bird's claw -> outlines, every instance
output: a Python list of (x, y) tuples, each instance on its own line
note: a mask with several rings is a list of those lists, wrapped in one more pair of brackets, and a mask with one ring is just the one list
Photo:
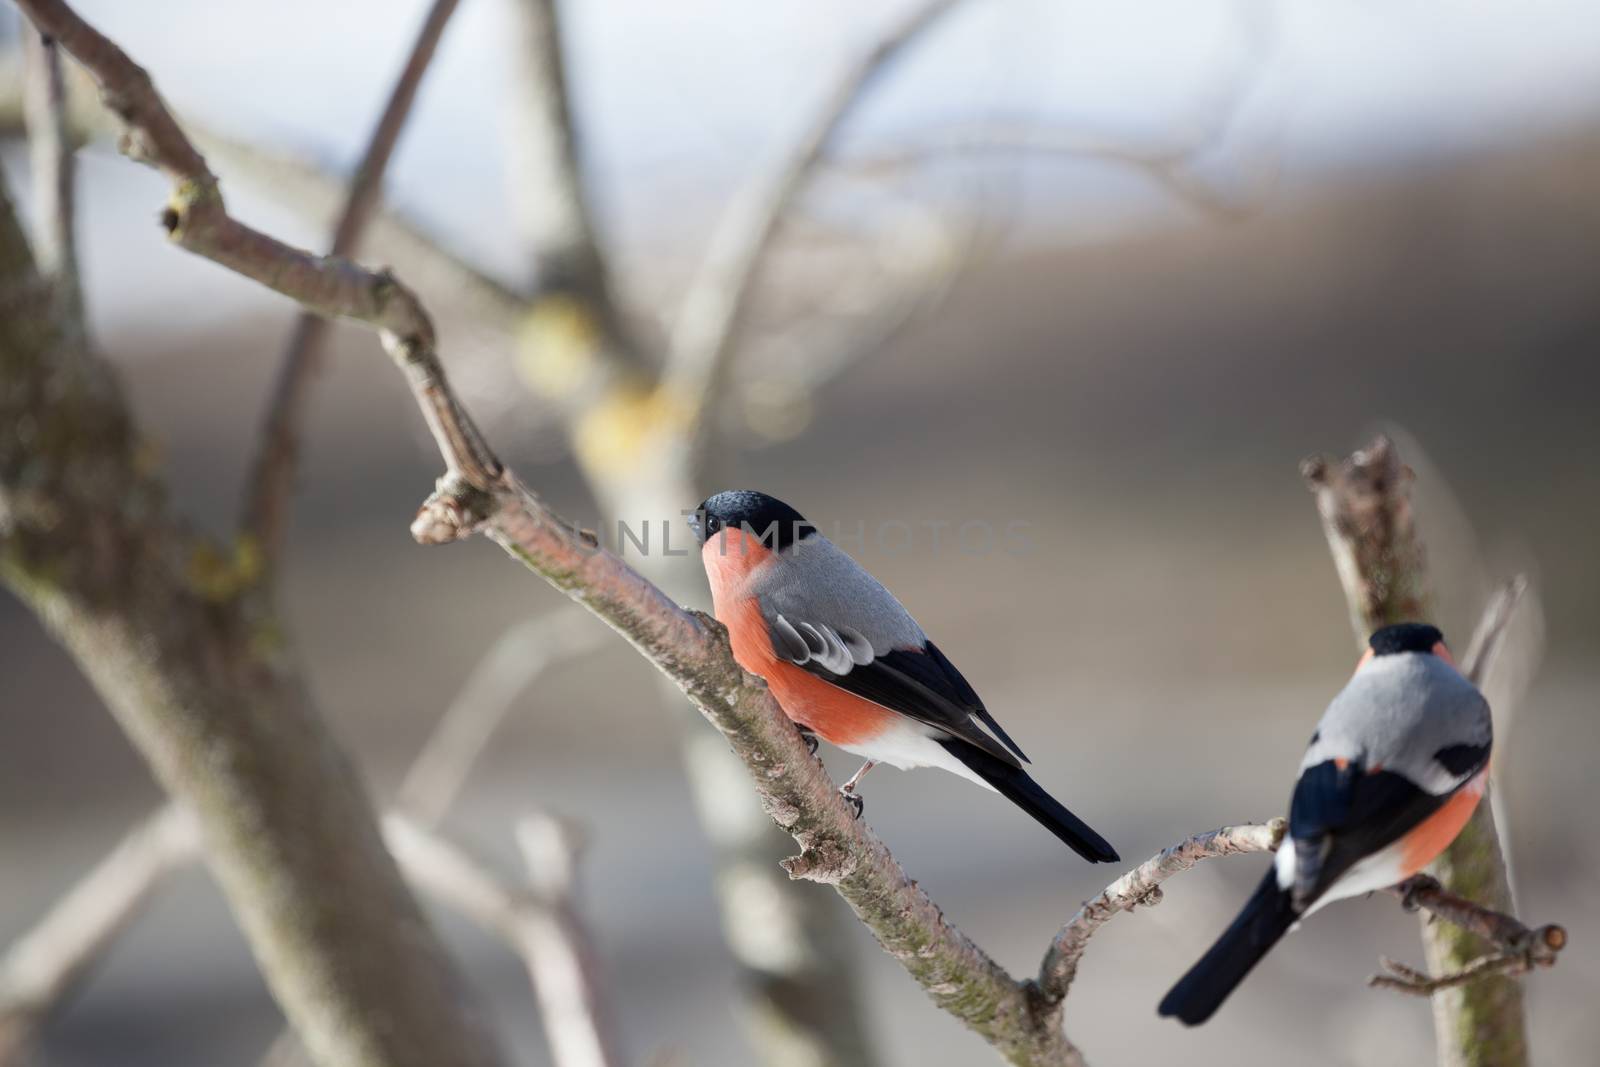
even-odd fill
[(846, 805), (851, 809), (854, 819), (860, 820), (864, 811), (864, 800), (857, 792), (840, 789), (839, 794)]
[(814, 757), (817, 753), (819, 748), (819, 737), (814, 733), (807, 730), (799, 730), (803, 741), (806, 746), (809, 754)]

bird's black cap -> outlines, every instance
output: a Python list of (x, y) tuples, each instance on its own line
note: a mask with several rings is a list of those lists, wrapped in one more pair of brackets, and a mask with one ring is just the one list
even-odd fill
[(689, 520), (698, 542), (704, 544), (708, 538), (724, 528), (741, 529), (774, 551), (786, 548), (816, 533), (816, 529), (788, 504), (761, 492), (750, 490), (732, 490), (719, 493), (702, 502)]
[(1436, 645), (1443, 640), (1442, 632), (1432, 625), (1420, 623), (1402, 623), (1379, 628), (1369, 637), (1369, 645), (1375, 655), (1385, 655), (1404, 652), (1416, 652), (1431, 653)]

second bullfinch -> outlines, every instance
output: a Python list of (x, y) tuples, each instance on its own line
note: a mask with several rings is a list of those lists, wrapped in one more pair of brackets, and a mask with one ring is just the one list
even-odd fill
[(1229, 929), (1160, 1002), (1159, 1012), (1193, 1026), (1206, 1021), (1263, 956), (1298, 921), (1329, 902), (1394, 886), (1422, 870), (1454, 840), (1477, 806), (1486, 784), (1492, 737), (1490, 708), (1479, 690), (1457, 670), (1437, 628), (1409, 622), (1374, 632), (1351, 680), (1330, 704), (1311, 738), (1291, 800), (1288, 832), (1266, 877)]
[(987, 710), (971, 687), (893, 595), (789, 505), (757, 491), (728, 491), (706, 499), (691, 518), (710, 586), (715, 617), (727, 627), (735, 659), (743, 668), (765, 679), (782, 709), (810, 739), (817, 736), (868, 761), (840, 790), (860, 813), (857, 783), (879, 761), (902, 768), (941, 767), (1004, 795), (1091, 863), (1120, 859), (1107, 841), (1043, 790), (1022, 767), (1027, 758)]

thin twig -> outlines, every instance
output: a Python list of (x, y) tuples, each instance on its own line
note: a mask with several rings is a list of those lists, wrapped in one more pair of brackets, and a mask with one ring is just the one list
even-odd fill
[(874, 150), (848, 160), (844, 165), (870, 172), (904, 168), (931, 160), (961, 155), (1009, 153), (1106, 162), (1141, 172), (1176, 200), (1205, 215), (1222, 220), (1237, 220), (1249, 216), (1256, 197), (1230, 196), (1195, 173), (1191, 166), (1213, 146), (1208, 138), (1197, 139), (1194, 143), (1174, 148), (1142, 148), (1065, 129), (1025, 123), (999, 125), (989, 122), (973, 127), (944, 130), (897, 147)]
[(518, 838), (533, 881), (531, 892), (506, 885), (466, 851), (407, 817), (391, 815), (384, 820), (385, 836), (410, 881), (486, 931), (505, 940), (522, 957), (540, 1007), (553, 1060), (560, 1067), (609, 1067), (620, 1062), (604, 1021), (605, 1015), (594, 968), (595, 955), (590, 937), (573, 904), (572, 889), (576, 859), (569, 836), (548, 816), (530, 815), (519, 823)]
[(102, 88), (102, 97), (128, 127), (120, 143), (126, 155), (155, 167), (172, 179), (174, 188), (160, 222), (177, 245), (268, 287), (320, 315), (360, 321), (376, 329), (387, 352), (404, 371), (435, 438), (446, 448), (452, 472), (473, 488), (485, 490), (498, 482), (502, 468), (459, 403), (439, 367), (432, 321), (416, 297), (388, 271), (374, 272), (341, 257), (312, 255), (249, 227), (228, 216), (218, 183), (157, 92), (147, 73), (60, 0), (20, 0), (20, 5), (39, 29), (50, 34), (90, 71)]
[[(434, 290), (448, 293), (460, 307), (460, 314), (487, 335), (508, 338), (524, 306), (525, 294), (498, 280), (441, 243), (439, 239), (380, 201), (362, 243), (378, 261), (403, 263)], [(308, 158), (251, 144), (185, 119), (183, 124), (191, 139), (212, 164), (268, 199), (319, 223), (339, 215), (348, 196), (348, 181)], [(120, 120), (100, 105), (94, 80), (76, 64), (65, 70), (67, 137), (76, 146), (95, 140), (115, 140), (122, 128)], [(14, 57), (0, 55), (0, 136), (11, 136), (24, 131), (22, 82)]]
[[(251, 537), (264, 565), (270, 569), (281, 554), (287, 531), (299, 447), (313, 380), (320, 369), (329, 324), (323, 316), (302, 312), (295, 323), (273, 392), (247, 490), (241, 527)], [(434, 0), (350, 182), (343, 211), (334, 230), (329, 255), (343, 257), (353, 255), (379, 206), (384, 176), (419, 89), (458, 0)]]
[(1472, 933), (1497, 947), (1499, 951), (1479, 956), (1450, 973), (1433, 977), (1383, 956), (1380, 961), (1387, 974), (1371, 976), (1368, 985), (1426, 997), (1440, 990), (1452, 989), (1492, 974), (1524, 974), (1537, 967), (1551, 967), (1568, 941), (1567, 931), (1559, 923), (1530, 928), (1514, 917), (1483, 906), (1444, 889), (1437, 879), (1427, 875), (1418, 875), (1390, 889), (1410, 909), (1423, 908), (1436, 917)]
[(577, 126), (573, 119), (561, 25), (561, 5), (555, 0), (511, 0), (513, 83), (508, 112), (512, 203), (524, 248), (532, 254), (536, 293), (528, 308), (555, 307), (583, 346), (584, 359), (579, 373), (563, 362), (559, 400), (574, 410), (621, 383), (647, 382), (655, 372), (628, 326), (614, 287), (609, 259), (598, 237), (583, 170)]
[(147, 899), (170, 873), (187, 864), (199, 851), (196, 823), (179, 807), (170, 804), (137, 825), (0, 958), (0, 1063), (12, 1063), (48, 1015), (85, 976), (90, 966), (121, 933)]
[(879, 77), (910, 47), (941, 21), (962, 0), (924, 0), (886, 31), (842, 73), (804, 134), (795, 141), (765, 180), (751, 184), (718, 223), (705, 258), (690, 285), (672, 330), (664, 383), (688, 426), (701, 427), (727, 375), (738, 337), (783, 220), (840, 133)]
[(1048, 1002), (1059, 1002), (1067, 995), (1089, 940), (1113, 915), (1142, 906), (1152, 906), (1162, 901), (1161, 883), (1173, 875), (1189, 870), (1205, 859), (1276, 850), (1287, 825), (1281, 817), (1267, 823), (1232, 826), (1194, 836), (1164, 850), (1114, 881), (1097, 897), (1089, 901), (1056, 934), (1042, 962), (1036, 985)]
[[(191, 822), (170, 802), (138, 824), (0, 959), (0, 1064), (29, 1038), (39, 1024), (77, 985), (80, 979), (109, 948), (168, 874), (198, 858), (200, 842)], [(564, 613), (528, 622), (507, 631), (477, 665), (412, 764), (400, 793), (399, 807), (419, 823), (431, 826), (440, 820), (517, 694), (553, 663), (596, 647), (603, 630), (574, 625), (577, 619)], [(263, 1060), (263, 1064), (302, 1062), (297, 1039), (287, 1029)]]
[(59, 52), (54, 41), (42, 36), (31, 24), (22, 27), (24, 61), (23, 112), (29, 145), (35, 201), (34, 251), (40, 270), (53, 284), (61, 325), (79, 335), (85, 330), (82, 286), (75, 234), (75, 150), (68, 126), (66, 84)]
[(397, 806), (425, 824), (435, 826), (455, 799), (472, 768), (518, 696), (550, 666), (598, 649), (609, 637), (604, 629), (582, 621), (578, 613), (565, 609), (557, 614), (524, 621), (504, 631), (477, 663), (411, 765), (398, 791)]
[(1503, 644), (1504, 638), (1517, 608), (1530, 583), (1525, 575), (1517, 575), (1496, 589), (1483, 611), (1461, 663), (1462, 673), (1477, 685), (1483, 685)]

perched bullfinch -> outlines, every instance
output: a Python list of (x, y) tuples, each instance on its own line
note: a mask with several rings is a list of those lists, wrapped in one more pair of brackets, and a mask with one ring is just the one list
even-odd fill
[(1393, 886), (1419, 872), (1455, 840), (1484, 793), (1492, 739), (1490, 708), (1479, 690), (1457, 670), (1437, 628), (1409, 622), (1374, 632), (1350, 682), (1332, 701), (1311, 738), (1291, 800), (1288, 832), (1266, 877), (1228, 930), (1163, 999), (1158, 1012), (1194, 1026), (1208, 1019), (1270, 948), (1298, 921), (1329, 902)]
[(928, 766), (944, 768), (1004, 795), (1091, 863), (1116, 861), (1119, 855), (1101, 836), (1044, 791), (1021, 767), (1027, 758), (986, 709), (968, 683), (891, 593), (791, 507), (757, 491), (728, 491), (708, 498), (691, 518), (710, 585), (715, 615), (728, 629), (735, 658), (743, 668), (765, 679), (781, 707), (814, 745), (817, 736), (868, 761), (840, 790), (860, 815), (862, 802), (855, 789), (863, 775), (879, 761), (905, 769)]

